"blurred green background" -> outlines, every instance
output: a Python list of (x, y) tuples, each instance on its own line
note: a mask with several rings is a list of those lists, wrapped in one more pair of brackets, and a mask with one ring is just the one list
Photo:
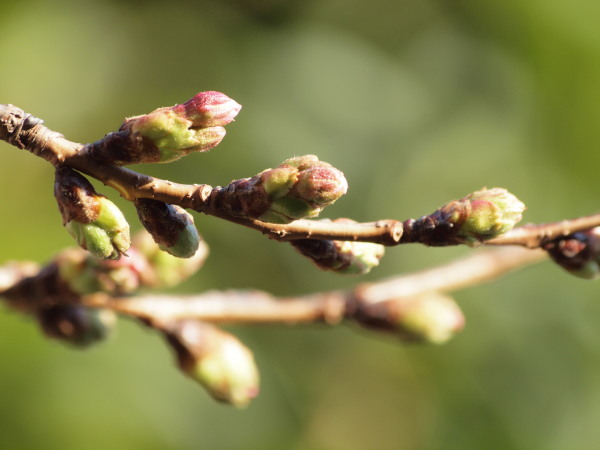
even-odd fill
[[(590, 0), (506, 0), (502, 2), (375, 0), (365, 3), (340, 0), (84, 1), (45, 1), (0, 2), (0, 102), (17, 104), (72, 140), (90, 142), (117, 128), (123, 117), (178, 103), (203, 90), (221, 90), (245, 106), (222, 144), (208, 154), (194, 155), (169, 165), (137, 167), (147, 173), (183, 183), (223, 184), (273, 166), (293, 155), (313, 153), (344, 171), (350, 183), (349, 194), (326, 212), (328, 217), (348, 216), (358, 220), (417, 217), (483, 186), (506, 186), (529, 206), (525, 221), (554, 221), (597, 211), (600, 98), (600, 3)], [(32, 321), (6, 309), (0, 317), (0, 447), (14, 449), (447, 449), (597, 449), (600, 445), (600, 305), (597, 284), (572, 278), (547, 262), (492, 283), (455, 293), (467, 317), (467, 329), (444, 347), (417, 347), (346, 327), (236, 327), (231, 329), (254, 350), (263, 378), (261, 395), (243, 412), (216, 403), (172, 366), (172, 357), (158, 337), (131, 322), (121, 321), (118, 338), (84, 353), (45, 339)], [(319, 272), (287, 246), (270, 241), (259, 234), (207, 217), (195, 217), (213, 252), (203, 271), (178, 289), (184, 292), (231, 288), (258, 288), (285, 295), (351, 286), (359, 280)], [(0, 185), (1, 192), (0, 259), (46, 260), (72, 241), (62, 227), (52, 193), (53, 173), (48, 164), (1, 142)], [(436, 249), (408, 246), (389, 250), (382, 266), (364, 279), (372, 280), (433, 265), (470, 252), (465, 248)], [(132, 207), (119, 202), (133, 221)]]

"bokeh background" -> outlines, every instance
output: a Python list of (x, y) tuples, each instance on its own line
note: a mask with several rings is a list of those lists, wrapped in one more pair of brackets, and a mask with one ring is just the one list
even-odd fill
[[(184, 101), (201, 90), (221, 90), (245, 106), (222, 144), (208, 154), (194, 155), (169, 165), (137, 167), (147, 173), (180, 182), (222, 184), (276, 165), (291, 155), (314, 153), (343, 170), (350, 182), (349, 194), (326, 212), (328, 217), (348, 216), (358, 220), (417, 217), (483, 186), (506, 186), (529, 206), (526, 221), (550, 221), (592, 213), (598, 209), (600, 88), (600, 3), (590, 0), (418, 1), (272, 0), (157, 1), (25, 0), (0, 3), (0, 103), (13, 103), (44, 119), (48, 126), (79, 142), (93, 141), (118, 127), (123, 117)], [(261, 395), (244, 412), (216, 403), (172, 366), (172, 355), (157, 336), (131, 322), (121, 321), (118, 338), (84, 353), (45, 339), (32, 321), (5, 309), (0, 316), (0, 447), (15, 449), (399, 449), (597, 449), (600, 445), (600, 305), (598, 284), (575, 279), (546, 262), (492, 283), (455, 293), (468, 319), (465, 331), (442, 347), (405, 346), (392, 339), (349, 328), (268, 326), (232, 328), (255, 352), (263, 380)], [(202, 272), (178, 288), (179, 293), (228, 288), (256, 288), (287, 295), (352, 286), (360, 280), (319, 272), (287, 246), (269, 241), (260, 234), (206, 217), (195, 217), (213, 252)], [(53, 173), (47, 163), (0, 142), (0, 260), (25, 259), (43, 262), (72, 241), (61, 225), (52, 194)], [(381, 266), (363, 280), (371, 280), (435, 265), (471, 251), (464, 248), (436, 249), (408, 246), (389, 250)], [(132, 207), (119, 202), (135, 223)]]

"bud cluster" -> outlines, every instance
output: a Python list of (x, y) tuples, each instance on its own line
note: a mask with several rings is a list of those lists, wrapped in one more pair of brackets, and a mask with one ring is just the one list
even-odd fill
[(211, 325), (191, 320), (169, 323), (164, 328), (165, 337), (175, 352), (180, 369), (195, 381), (201, 384), (214, 399), (231, 404), (237, 407), (245, 407), (259, 393), (259, 376), (252, 352), (232, 335)]
[(274, 168), (268, 169), (253, 177), (234, 181), (226, 187), (217, 191), (215, 201), (219, 203), (232, 214), (253, 219), (274, 223), (288, 223), (298, 219), (315, 217), (326, 207), (332, 204), (347, 192), (348, 185), (343, 173), (326, 162), (320, 161), (315, 155), (307, 155), (299, 157), (291, 158)]
[(192, 152), (205, 152), (219, 144), (226, 134), (224, 126), (232, 122), (242, 106), (222, 93), (211, 91), (199, 93), (183, 104), (160, 108), (148, 114), (128, 118), (121, 126), (118, 132), (110, 134), (90, 147), (90, 152), (95, 156), (119, 165), (142, 163), (167, 163), (181, 158)]
[(68, 287), (68, 292), (80, 297), (101, 292), (114, 296), (130, 295), (144, 288), (156, 288), (173, 286), (183, 281), (196, 272), (202, 265), (208, 253), (207, 246), (203, 243), (192, 257), (185, 259), (178, 258), (160, 250), (148, 233), (142, 231), (134, 236), (134, 242), (127, 254), (122, 256), (119, 260), (101, 260), (77, 248), (67, 249), (58, 254), (54, 261), (57, 268), (60, 281)]
[[(372, 269), (378, 265), (385, 252), (385, 247), (379, 244), (363, 242), (347, 241), (302, 239), (290, 241), (291, 245), (298, 250), (301, 254), (311, 259), (318, 268), (343, 274), (362, 275), (369, 273)], [(335, 223), (355, 223), (355, 221), (349, 219), (341, 218), (333, 221)]]
[(592, 280), (600, 277), (600, 226), (589, 230), (575, 233), (554, 240), (544, 246), (551, 259), (570, 273), (578, 277)]
[(63, 224), (80, 246), (99, 258), (104, 259), (117, 259), (128, 250), (130, 243), (130, 232), (129, 225), (119, 208), (104, 196), (96, 192), (90, 182), (76, 171), (66, 167), (57, 168), (54, 190), (54, 194), (63, 219)]

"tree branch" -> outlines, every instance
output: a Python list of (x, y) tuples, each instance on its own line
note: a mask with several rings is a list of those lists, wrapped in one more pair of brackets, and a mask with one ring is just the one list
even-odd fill
[[(276, 224), (234, 215), (215, 200), (221, 188), (214, 188), (205, 184), (184, 185), (146, 175), (104, 161), (91, 156), (90, 149), (101, 141), (85, 145), (69, 141), (59, 134), (42, 125), (42, 121), (12, 105), (0, 105), (0, 139), (43, 158), (55, 166), (66, 165), (92, 177), (117, 190), (121, 196), (130, 201), (140, 198), (153, 199), (191, 209), (245, 226), (259, 231), (271, 238), (280, 241), (310, 239), (371, 242), (389, 246), (414, 242), (429, 243), (416, 234), (410, 225), (416, 221), (381, 220), (363, 223), (341, 223), (298, 220), (288, 224)], [(502, 236), (485, 242), (490, 245), (518, 245), (530, 248), (538, 248), (554, 238), (600, 226), (600, 213), (589, 216), (540, 225), (527, 225), (516, 228)]]

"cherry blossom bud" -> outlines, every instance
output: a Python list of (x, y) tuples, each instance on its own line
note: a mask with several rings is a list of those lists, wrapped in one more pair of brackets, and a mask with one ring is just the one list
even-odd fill
[(258, 217), (260, 220), (273, 223), (287, 223), (299, 219), (316, 217), (325, 207), (330, 205), (346, 193), (348, 185), (343, 173), (326, 162), (320, 161), (313, 154), (289, 159), (275, 168), (264, 171), (260, 174), (257, 186), (262, 187), (268, 196), (269, 203), (263, 202), (266, 208)]
[(259, 393), (259, 374), (251, 351), (232, 335), (211, 325), (191, 320), (187, 320), (170, 324), (166, 328), (165, 335), (171, 347), (175, 350), (179, 366), (184, 373), (203, 386), (211, 396), (217, 400), (228, 403), (237, 407), (245, 407)]
[(56, 170), (56, 177), (54, 193), (63, 219), (63, 224), (80, 246), (99, 258), (104, 259), (117, 259), (128, 250), (130, 244), (129, 225), (119, 208), (104, 196), (95, 192), (93, 187), (86, 178), (69, 168), (63, 167)]
[(241, 109), (241, 105), (236, 102), (224, 94), (214, 91), (201, 92), (183, 104), (174, 106), (173, 109), (177, 114), (185, 117), (193, 122), (193, 126), (202, 128), (220, 126), (224, 126), (233, 121)]
[(221, 93), (211, 91), (200, 93), (183, 104), (160, 108), (148, 114), (131, 117), (125, 120), (118, 132), (111, 133), (89, 147), (88, 151), (94, 156), (120, 165), (142, 163), (166, 163), (174, 161), (194, 152), (206, 152), (219, 144), (226, 134), (224, 126), (231, 122), (242, 108), (238, 103)]
[(190, 258), (197, 252), (201, 238), (194, 224), (193, 217), (182, 208), (176, 205), (171, 205), (160, 201), (149, 199), (136, 199), (135, 205), (139, 218), (142, 224), (150, 234), (158, 245), (160, 249), (180, 258)]
[(527, 207), (516, 197), (503, 188), (494, 188), (477, 191), (459, 200), (450, 202), (432, 214), (416, 221), (415, 226), (420, 222), (427, 225), (424, 230), (435, 237), (425, 243), (429, 245), (443, 245), (464, 243), (472, 245), (497, 237), (511, 230), (522, 218), (522, 214)]
[(409, 341), (427, 342), (437, 344), (445, 343), (464, 327), (464, 316), (455, 301), (447, 295), (436, 292), (429, 292), (414, 296), (405, 297), (364, 305), (361, 309), (360, 321), (369, 327), (393, 332), (397, 334), (402, 338)]

